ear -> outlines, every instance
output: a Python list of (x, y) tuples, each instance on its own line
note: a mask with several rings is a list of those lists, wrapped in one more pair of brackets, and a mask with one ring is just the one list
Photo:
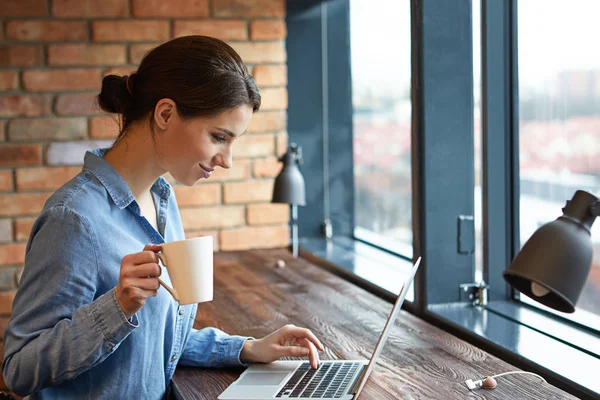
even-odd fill
[(158, 101), (155, 107), (154, 114), (154, 119), (155, 125), (158, 129), (165, 130), (171, 122), (177, 113), (176, 103), (170, 99), (166, 98)]

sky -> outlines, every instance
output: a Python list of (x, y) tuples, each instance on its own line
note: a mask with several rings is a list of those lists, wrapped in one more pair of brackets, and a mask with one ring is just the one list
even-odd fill
[[(519, 81), (521, 87), (542, 88), (562, 70), (600, 70), (600, 49), (596, 42), (600, 35), (600, 0), (518, 0)], [(404, 93), (410, 85), (410, 0), (350, 0), (352, 74), (355, 89), (369, 87), (378, 92)], [(480, 0), (473, 0), (475, 80), (479, 82), (480, 72)]]

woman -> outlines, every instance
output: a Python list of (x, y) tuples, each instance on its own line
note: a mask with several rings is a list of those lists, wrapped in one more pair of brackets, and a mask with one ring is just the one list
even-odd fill
[(25, 267), (5, 335), (5, 353), (2, 368), (6, 383), (16, 393), (34, 398), (87, 399), (120, 398), (159, 399), (167, 394), (176, 365), (199, 366), (238, 366), (253, 362), (270, 362), (284, 356), (308, 356), (314, 368), (319, 365), (317, 349), (324, 350), (319, 341), (309, 330), (288, 325), (259, 340), (228, 335), (212, 327), (195, 331), (192, 327), (197, 305), (180, 306), (157, 282), (161, 271), (156, 254), (160, 243), (184, 239), (184, 233), (172, 187), (160, 176), (167, 172), (182, 184), (193, 185), (200, 179), (208, 179), (216, 167), (230, 168), (233, 142), (245, 131), (253, 113), (260, 107), (260, 96), (257, 88), (239, 56), (224, 42), (210, 37), (190, 36), (172, 40), (152, 50), (142, 61), (137, 72), (128, 77), (106, 76), (97, 100), (105, 111), (120, 114), (122, 129), (112, 149), (87, 152), (82, 172), (51, 196), (33, 227), (26, 251)]

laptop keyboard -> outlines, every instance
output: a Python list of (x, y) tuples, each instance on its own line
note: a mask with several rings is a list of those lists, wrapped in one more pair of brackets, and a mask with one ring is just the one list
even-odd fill
[(283, 397), (288, 398), (341, 398), (355, 373), (362, 364), (350, 361), (346, 362), (329, 362), (325, 361), (320, 364), (319, 368), (315, 370), (311, 368), (309, 362), (304, 362), (296, 371), (276, 396), (279, 398)]

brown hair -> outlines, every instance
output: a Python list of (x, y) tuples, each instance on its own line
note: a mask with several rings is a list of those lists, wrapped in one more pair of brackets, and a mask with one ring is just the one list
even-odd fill
[(154, 109), (159, 99), (168, 98), (174, 101), (180, 114), (184, 117), (213, 116), (242, 105), (250, 105), (254, 112), (258, 111), (261, 101), (259, 90), (239, 55), (229, 45), (218, 39), (205, 36), (186, 36), (174, 39), (158, 46), (145, 55), (137, 71), (129, 76), (107, 75), (102, 82), (102, 89), (98, 96), (98, 102), (101, 108), (107, 112), (121, 114), (121, 128), (117, 141), (123, 136), (131, 124), (149, 114), (152, 125)]

